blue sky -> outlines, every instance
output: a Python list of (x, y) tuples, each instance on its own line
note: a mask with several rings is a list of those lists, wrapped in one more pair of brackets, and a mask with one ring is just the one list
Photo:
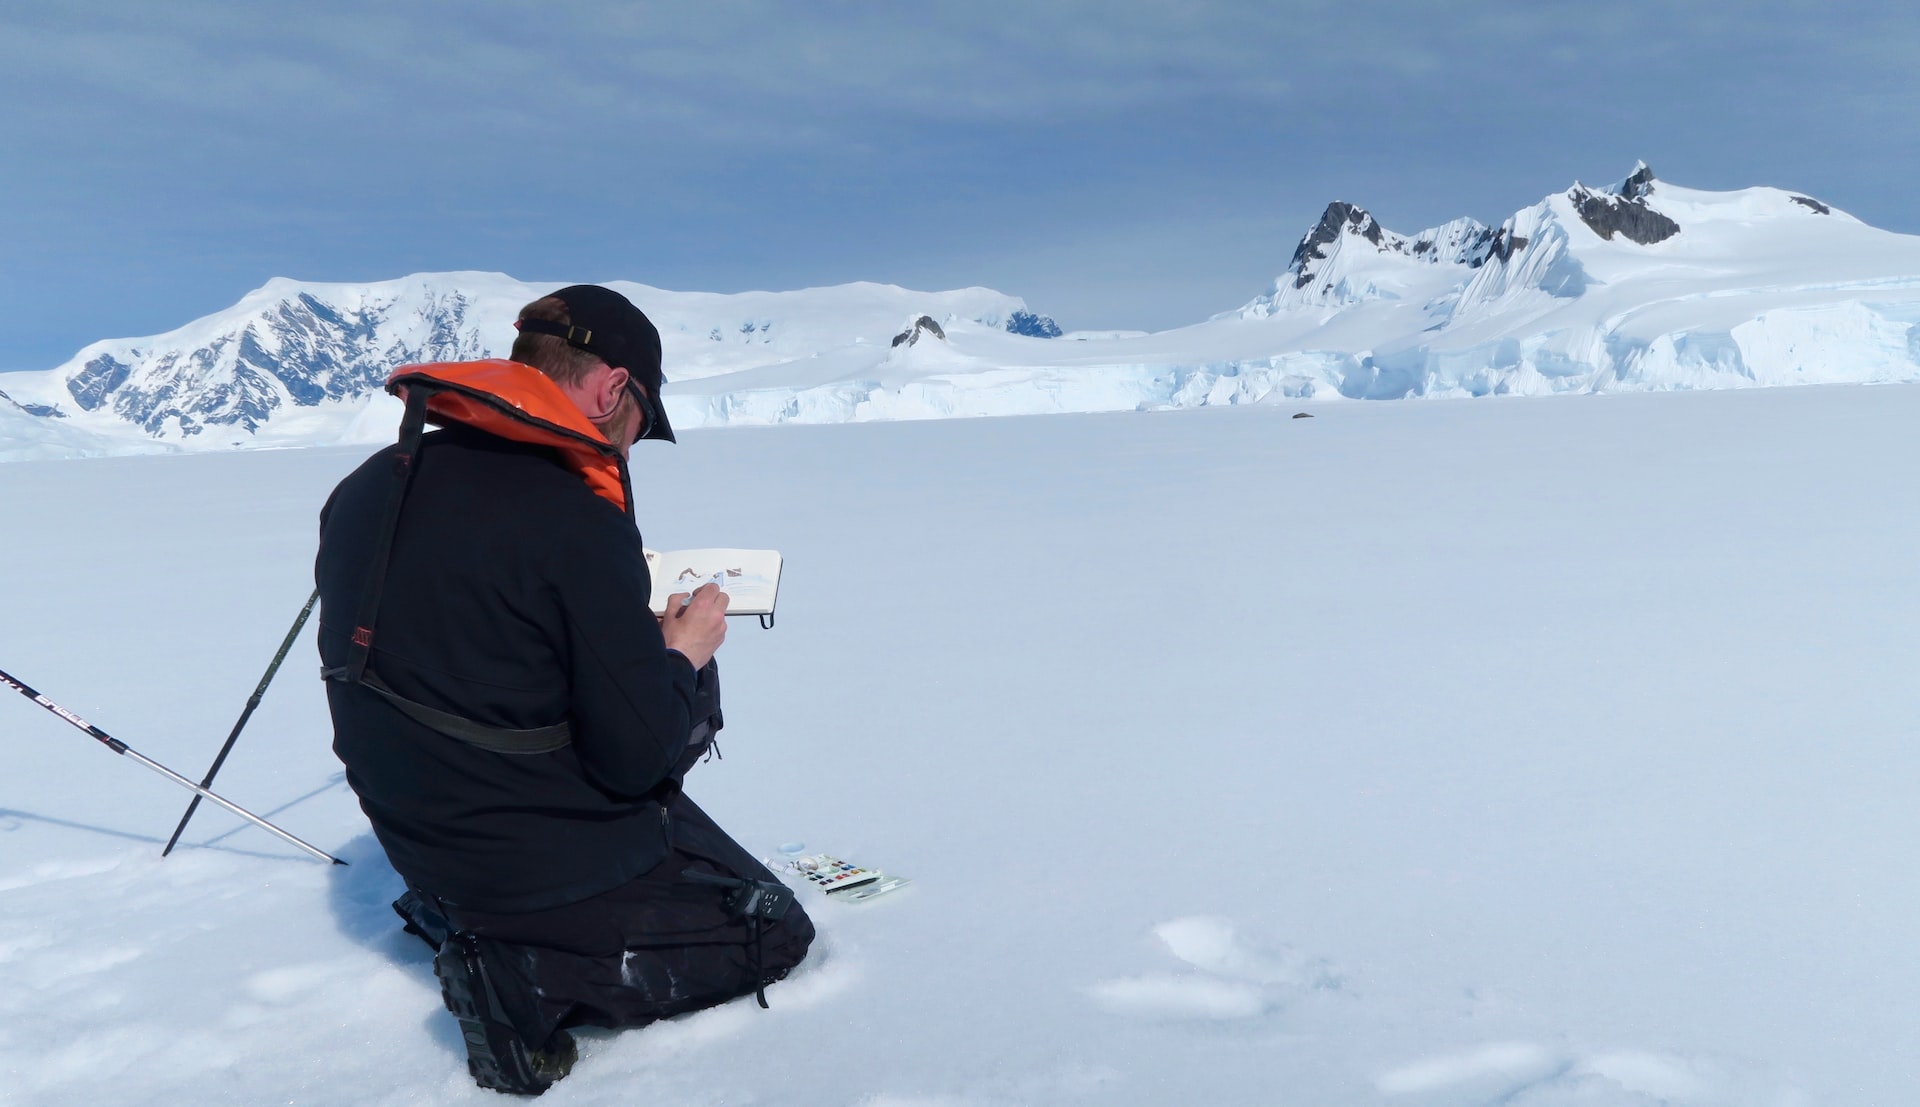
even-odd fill
[(1772, 184), (1815, 195), (1881, 227), (1918, 233), (1920, 17), (1911, 3), (1298, 2), (734, 3), (257, 2), (13, 0), (0, 9), (0, 370), (51, 368), (94, 339), (154, 334), (226, 306), (272, 277), (376, 281), (419, 271), (480, 268), (534, 281), (633, 280), (668, 288), (731, 291), (875, 280), (928, 289), (983, 284), (1019, 295), (1069, 328), (1174, 327), (1238, 305), (1261, 292), (1329, 200), (1353, 201), (1404, 232), (1468, 214), (1492, 223), (1577, 179), (1609, 182), (1644, 157), (1664, 179), (1703, 189)]

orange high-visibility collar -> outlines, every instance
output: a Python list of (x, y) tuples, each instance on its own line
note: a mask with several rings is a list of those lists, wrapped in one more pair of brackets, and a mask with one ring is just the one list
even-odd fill
[(555, 448), (569, 469), (577, 473), (595, 494), (628, 512), (627, 493), (621, 454), (550, 377), (534, 367), (504, 359), (402, 366), (389, 375), (386, 390), (405, 401), (410, 383), (429, 388), (425, 421), (440, 426), (463, 425), (513, 441)]

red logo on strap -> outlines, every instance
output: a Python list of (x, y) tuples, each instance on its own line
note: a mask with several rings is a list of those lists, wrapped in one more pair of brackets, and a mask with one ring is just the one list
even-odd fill
[(357, 627), (352, 636), (352, 641), (354, 645), (364, 648), (370, 648), (372, 637), (372, 629), (368, 627)]

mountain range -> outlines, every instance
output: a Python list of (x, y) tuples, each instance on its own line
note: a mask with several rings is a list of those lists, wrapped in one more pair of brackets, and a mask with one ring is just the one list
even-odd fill
[[(1920, 238), (1876, 229), (1815, 198), (1767, 187), (1711, 193), (1668, 184), (1641, 163), (1622, 181), (1598, 189), (1577, 183), (1491, 226), (1463, 218), (1409, 236), (1386, 229), (1366, 209), (1338, 201), (1308, 230), (1272, 287), (1240, 308), (1170, 332), (1067, 333), (1016, 297), (980, 287), (932, 293), (864, 283), (786, 292), (686, 293), (611, 281), (661, 328), (675, 427), (1145, 409), (1259, 402), (1707, 388), (1920, 380)], [(160, 336), (95, 342), (52, 371), (0, 375), (0, 459), (386, 440), (398, 409), (378, 388), (394, 365), (506, 354), (517, 307), (566, 282), (524, 283), (499, 274), (460, 272), (354, 285), (272, 280), (231, 307)]]

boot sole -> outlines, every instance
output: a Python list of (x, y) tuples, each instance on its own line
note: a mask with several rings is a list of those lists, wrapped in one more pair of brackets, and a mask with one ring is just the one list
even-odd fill
[(469, 1071), (478, 1086), (513, 1094), (539, 1095), (569, 1072), (578, 1054), (570, 1034), (557, 1032), (550, 1051), (532, 1051), (505, 1016), (471, 934), (450, 934), (433, 961), (445, 1006), (456, 1019), (467, 1049)]

